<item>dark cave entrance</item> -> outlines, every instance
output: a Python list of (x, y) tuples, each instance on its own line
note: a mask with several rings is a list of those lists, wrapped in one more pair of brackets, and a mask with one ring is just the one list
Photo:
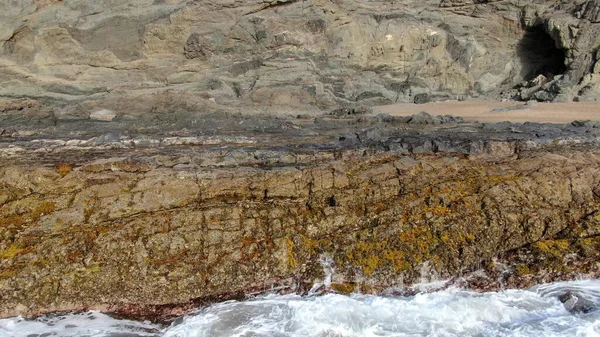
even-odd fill
[(567, 69), (565, 64), (566, 56), (565, 51), (557, 47), (555, 42), (551, 36), (547, 33), (543, 26), (539, 25), (527, 30), (517, 46), (517, 54), (522, 66), (522, 70), (521, 74), (524, 80), (531, 80), (539, 75), (543, 75), (550, 80), (556, 75), (563, 74)]

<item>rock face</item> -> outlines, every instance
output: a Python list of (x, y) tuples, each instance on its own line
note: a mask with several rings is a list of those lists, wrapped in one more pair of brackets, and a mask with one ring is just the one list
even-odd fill
[[(153, 130), (133, 136), (102, 134), (106, 122), (81, 120), (42, 128), (34, 141), (24, 135), (0, 144), (0, 316), (33, 315), (45, 312), (96, 309), (148, 318), (165, 318), (203, 302), (272, 289), (303, 292), (324, 278), (323, 261), (330, 261), (333, 290), (375, 292), (431, 279), (459, 277), (471, 287), (519, 286), (598, 272), (600, 178), (598, 144), (600, 130), (582, 125), (498, 124), (468, 124), (449, 117), (433, 117), (424, 113), (408, 118), (365, 115), (324, 116), (316, 119), (281, 119), (235, 116), (209, 117), (189, 126), (188, 134), (173, 135), (167, 128), (162, 136)], [(196, 136), (214, 128), (207, 120), (220, 125), (219, 136)], [(79, 139), (65, 132), (62, 124), (79, 131)], [(14, 127), (14, 134), (25, 134), (29, 123)], [(483, 270), (491, 276), (482, 279), (481, 272), (467, 278), (471, 272)]]
[[(388, 0), (252, 0), (248, 1), (132, 0), (122, 1), (25, 0), (3, 2), (0, 6), (0, 98), (11, 100), (31, 99), (59, 118), (87, 117), (92, 111), (104, 109), (134, 116), (162, 108), (159, 102), (168, 96), (185, 103), (170, 109), (191, 111), (214, 109), (218, 106), (243, 106), (247, 109), (257, 106), (279, 112), (415, 101), (419, 103), (428, 97), (436, 99), (455, 99), (459, 96), (516, 96), (523, 99), (568, 100), (578, 95), (583, 99), (596, 99), (598, 95), (598, 13), (598, 1), (562, 1), (512, 0), (502, 1), (446, 0), (440, 1)], [(509, 90), (541, 74), (549, 81), (541, 85), (524, 85), (522, 90)]]

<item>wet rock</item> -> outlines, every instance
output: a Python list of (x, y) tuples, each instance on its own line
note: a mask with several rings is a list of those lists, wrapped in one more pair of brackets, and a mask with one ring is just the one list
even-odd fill
[(598, 305), (592, 301), (587, 299), (583, 296), (579, 294), (569, 291), (559, 297), (559, 299), (564, 305), (565, 309), (571, 313), (576, 314), (583, 314), (588, 313), (594, 311), (598, 309)]

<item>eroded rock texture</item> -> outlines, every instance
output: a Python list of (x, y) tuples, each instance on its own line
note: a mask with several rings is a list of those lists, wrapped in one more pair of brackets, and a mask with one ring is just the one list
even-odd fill
[(0, 316), (93, 308), (151, 318), (164, 318), (206, 301), (275, 288), (301, 292), (324, 278), (323, 261), (334, 269), (332, 288), (337, 291), (377, 291), (430, 278), (450, 278), (485, 269), (486, 275), (461, 280), (474, 288), (525, 284), (598, 272), (598, 127), (586, 120), (568, 125), (469, 124), (450, 116), (433, 117), (423, 113), (411, 117), (373, 116), (365, 106), (397, 102), (423, 102), (468, 96), (509, 97), (540, 100), (596, 99), (598, 92), (598, 1), (507, 1), (252, 0), (248, 1), (148, 0), (12, 0), (0, 2)]
[[(147, 318), (164, 318), (208, 301), (272, 289), (303, 292), (324, 278), (324, 260), (333, 271), (332, 288), (343, 293), (353, 291), (376, 292), (429, 279), (450, 279), (486, 269), (492, 277), (468, 277), (463, 281), (473, 288), (492, 288), (499, 285), (522, 286), (541, 280), (553, 280), (598, 272), (600, 178), (597, 129), (580, 125), (500, 124), (494, 125), (466, 124), (457, 119), (419, 115), (407, 118), (365, 115), (291, 120), (258, 133), (249, 133), (262, 122), (235, 117), (218, 137), (141, 136), (135, 139), (102, 135), (83, 140), (70, 139), (23, 140), (0, 144), (0, 316), (93, 308)], [(202, 126), (189, 132), (200, 133)]]
[[(597, 1), (555, 1), (521, 0), (483, 1), (459, 0), (395, 1), (355, 0), (253, 0), (249, 1), (131, 0), (124, 1), (36, 0), (14, 1), (0, 3), (0, 97), (11, 100), (27, 98), (39, 102), (58, 118), (87, 117), (96, 110), (108, 109), (120, 115), (133, 116), (161, 109), (160, 100), (172, 95), (181, 104), (171, 110), (213, 110), (218, 106), (269, 107), (273, 111), (282, 112), (362, 104), (367, 105), (455, 98), (465, 96), (508, 97), (545, 100), (597, 99), (598, 6)], [(515, 91), (509, 89), (539, 76), (544, 78)]]

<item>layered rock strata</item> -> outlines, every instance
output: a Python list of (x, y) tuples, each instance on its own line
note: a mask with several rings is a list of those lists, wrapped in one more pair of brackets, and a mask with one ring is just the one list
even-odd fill
[(598, 99), (598, 2), (594, 0), (565, 1), (515, 0), (486, 1), (464, 0), (391, 1), (383, 0), (269, 0), (236, 1), (146, 0), (109, 1), (53, 0), (3, 1), (0, 5), (0, 99), (30, 99), (58, 119), (86, 117), (105, 109), (119, 116), (134, 116), (164, 110), (164, 101), (170, 101), (181, 111), (213, 110), (220, 106), (241, 106), (248, 111), (256, 108), (280, 112), (314, 111), (342, 106), (367, 105), (479, 97), (570, 101), (574, 98), (592, 100)]
[[(102, 134), (103, 121), (76, 121), (68, 126), (39, 128), (37, 139), (28, 138), (27, 128), (39, 123), (14, 125), (13, 136), (0, 142), (0, 316), (33, 315), (50, 312), (95, 309), (137, 317), (164, 319), (203, 303), (271, 290), (303, 292), (332, 272), (330, 290), (374, 292), (402, 288), (421, 281), (454, 278), (475, 289), (515, 286), (597, 273), (600, 223), (599, 130), (580, 122), (568, 125), (465, 123), (455, 117), (432, 117), (425, 114), (404, 118), (368, 114), (289, 119), (232, 116), (201, 119), (182, 134), (158, 133)], [(207, 121), (218, 122), (220, 136), (205, 136), (214, 127)]]

